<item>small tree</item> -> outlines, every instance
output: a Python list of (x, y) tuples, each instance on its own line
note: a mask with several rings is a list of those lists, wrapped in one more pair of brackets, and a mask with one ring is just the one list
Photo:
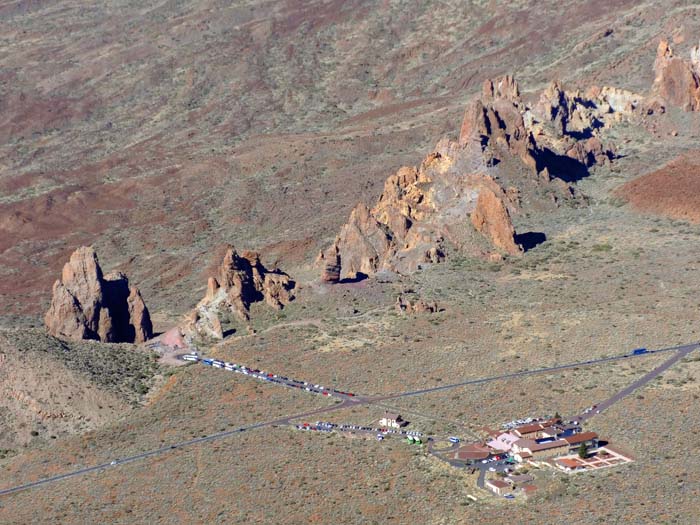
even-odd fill
[(588, 448), (586, 444), (585, 443), (581, 443), (578, 450), (578, 454), (580, 458), (584, 459), (587, 457), (588, 453)]

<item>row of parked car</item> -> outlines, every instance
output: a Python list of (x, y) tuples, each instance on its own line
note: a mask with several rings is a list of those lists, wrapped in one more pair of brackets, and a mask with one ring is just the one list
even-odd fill
[(325, 432), (338, 431), (358, 431), (376, 433), (377, 440), (383, 440), (385, 436), (392, 434), (395, 435), (405, 436), (412, 442), (421, 443), (422, 432), (415, 431), (399, 430), (383, 428), (376, 428), (358, 425), (343, 424), (339, 425), (334, 423), (328, 422), (318, 421), (314, 424), (304, 423), (295, 426), (300, 430), (305, 430)]
[(539, 421), (543, 421), (551, 419), (554, 416), (546, 415), (538, 418), (534, 418), (530, 417), (519, 419), (513, 420), (502, 425), (502, 428), (507, 429), (512, 429), (522, 425), (524, 425)]
[(266, 381), (282, 384), (289, 387), (296, 388), (325, 396), (331, 396), (336, 395), (341, 396), (354, 397), (353, 393), (338, 390), (325, 387), (321, 385), (293, 379), (257, 369), (253, 369), (245, 366), (221, 360), (201, 357), (195, 354), (187, 354), (182, 356), (183, 361), (198, 362), (204, 365), (227, 370), (247, 375)]

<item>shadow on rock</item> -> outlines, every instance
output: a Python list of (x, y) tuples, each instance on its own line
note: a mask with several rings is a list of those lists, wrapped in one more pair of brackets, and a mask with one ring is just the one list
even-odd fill
[(543, 243), (546, 241), (546, 237), (545, 233), (541, 232), (528, 232), (524, 233), (515, 235), (514, 239), (516, 243), (521, 245), (526, 252)]

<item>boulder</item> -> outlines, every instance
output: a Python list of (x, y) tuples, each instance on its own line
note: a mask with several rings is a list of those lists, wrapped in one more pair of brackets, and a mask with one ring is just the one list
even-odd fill
[(51, 305), (45, 316), (45, 323), (48, 333), (56, 337), (69, 340), (94, 339), (106, 342), (121, 342), (140, 343), (152, 337), (152, 326), (148, 310), (137, 288), (129, 285), (128, 278), (120, 273), (104, 277), (96, 253), (92, 247), (80, 247), (73, 253), (63, 269), (61, 279), (54, 283)]
[(395, 310), (401, 314), (417, 314), (434, 313), (439, 311), (439, 307), (435, 301), (428, 301), (418, 298), (410, 298), (403, 294), (402, 294), (397, 297), (395, 304)]

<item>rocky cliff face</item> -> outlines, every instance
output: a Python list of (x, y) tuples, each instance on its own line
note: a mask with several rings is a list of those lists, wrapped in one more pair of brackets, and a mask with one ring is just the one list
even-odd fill
[[(506, 207), (515, 205), (495, 180), (488, 175), (476, 173), (462, 174), (451, 155), (463, 148), (456, 143), (445, 141), (416, 168), (402, 168), (394, 175), (388, 178), (377, 204), (371, 209), (361, 203), (356, 206), (332, 246), (318, 257), (323, 265), (322, 281), (335, 283), (340, 279), (351, 279), (385, 270), (409, 274), (425, 264), (438, 263), (444, 259), (448, 245), (458, 245), (469, 242), (469, 235), (464, 229), (470, 214), (476, 210), (481, 190), (491, 191), (492, 199), (481, 207), (481, 216), (488, 218), (488, 226), (477, 230), (493, 243), (493, 234), (500, 235), (494, 246), (511, 254), (519, 253), (513, 242), (514, 230)], [(505, 239), (511, 231), (510, 243)]]
[(460, 131), (459, 143), (465, 145), (473, 141), (480, 145), (483, 151), (490, 149), (493, 154), (498, 150), (506, 150), (512, 154), (518, 156), (524, 164), (532, 169), (536, 169), (536, 161), (534, 155), (536, 144), (524, 121), (525, 106), (521, 100), (518, 85), (512, 77), (506, 76), (496, 80), (487, 80), (483, 86), (481, 99), (474, 100), (467, 106)]
[(137, 288), (129, 285), (128, 277), (120, 273), (103, 276), (96, 253), (91, 247), (81, 247), (73, 253), (63, 269), (61, 278), (54, 283), (51, 305), (45, 316), (45, 323), (48, 333), (59, 338), (72, 340), (95, 339), (104, 342), (142, 342), (152, 337), (152, 326), (148, 310)]
[(228, 246), (218, 271), (218, 276), (209, 278), (205, 296), (187, 317), (184, 329), (187, 333), (198, 333), (221, 339), (223, 335), (220, 316), (222, 311), (229, 311), (243, 321), (248, 321), (250, 317), (250, 304), (264, 300), (272, 308), (280, 309), (294, 299), (295, 282), (286, 274), (277, 269), (269, 270), (262, 265), (259, 253), (247, 251), (239, 255), (233, 246)]
[(657, 57), (655, 63), (655, 78), (652, 90), (654, 94), (659, 96), (670, 104), (680, 107), (687, 111), (700, 111), (700, 46), (694, 47), (691, 51), (689, 61), (674, 55), (673, 49), (667, 40), (661, 40), (657, 52)]

